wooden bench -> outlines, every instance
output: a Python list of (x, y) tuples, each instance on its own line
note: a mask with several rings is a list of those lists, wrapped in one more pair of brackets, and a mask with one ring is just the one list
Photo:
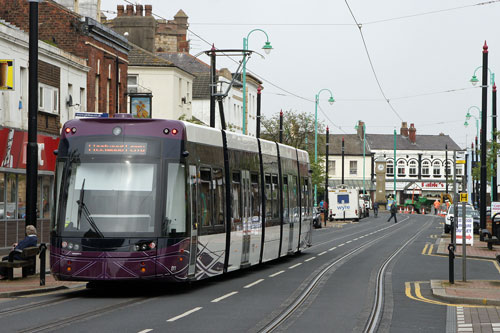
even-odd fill
[(21, 252), (21, 256), (22, 260), (14, 260), (13, 256), (17, 253), (13, 251), (9, 252), (9, 257), (8, 261), (0, 261), (0, 267), (7, 267), (7, 276), (9, 280), (13, 280), (14, 275), (12, 269), (22, 267), (22, 276), (23, 278), (36, 273), (36, 256), (39, 252), (39, 247), (27, 247)]

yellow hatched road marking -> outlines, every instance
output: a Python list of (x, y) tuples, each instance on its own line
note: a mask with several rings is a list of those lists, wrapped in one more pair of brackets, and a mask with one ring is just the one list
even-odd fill
[(429, 244), (426, 244), (424, 248), (425, 249), (423, 249), (421, 254), (424, 255), (426, 254), (426, 250), (427, 250)]
[(429, 249), (427, 253), (428, 255), (432, 255), (433, 247), (435, 245), (431, 244), (430, 245)]

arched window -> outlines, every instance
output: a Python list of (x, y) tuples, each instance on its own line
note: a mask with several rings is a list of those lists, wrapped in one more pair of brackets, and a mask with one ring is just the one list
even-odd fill
[(430, 176), (430, 162), (428, 161), (423, 161), (422, 164), (422, 176), (426, 177)]
[(386, 166), (386, 172), (387, 176), (393, 176), (394, 174), (394, 165), (392, 160), (388, 160)]
[(397, 163), (398, 176), (405, 176), (406, 170), (405, 171), (406, 165), (405, 161), (401, 160)]
[(439, 161), (435, 161), (434, 163), (433, 161), (433, 176), (436, 177), (441, 177), (441, 163)]
[(409, 176), (414, 177), (418, 176), (417, 175), (417, 162), (414, 160), (413, 160), (409, 162)]

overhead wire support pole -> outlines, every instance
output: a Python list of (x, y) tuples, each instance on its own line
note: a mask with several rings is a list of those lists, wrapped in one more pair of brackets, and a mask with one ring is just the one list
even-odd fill
[[(480, 229), (486, 229), (486, 199), (487, 177), (487, 171), (486, 167), (487, 159), (487, 144), (486, 140), (487, 128), (487, 91), (488, 69), (488, 47), (486, 41), (485, 42), (483, 48), (482, 84), (482, 104), (481, 111), (482, 109), (481, 130), (481, 154), (480, 161), (481, 159), (480, 196)], [(483, 241), (484, 237), (482, 233), (480, 233), (480, 240)]]

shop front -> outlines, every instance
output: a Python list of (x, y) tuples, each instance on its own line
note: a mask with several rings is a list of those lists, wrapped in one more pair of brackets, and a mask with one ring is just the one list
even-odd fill
[[(0, 129), (0, 248), (7, 248), (24, 237), (26, 206), (26, 160), (27, 132), (5, 127)], [(37, 135), (38, 147), (38, 173), (37, 196), (37, 225), (39, 242), (49, 242), (50, 221), (53, 202), (53, 192), (55, 161), (56, 157), (52, 152), (58, 148), (59, 138), (46, 135)]]

